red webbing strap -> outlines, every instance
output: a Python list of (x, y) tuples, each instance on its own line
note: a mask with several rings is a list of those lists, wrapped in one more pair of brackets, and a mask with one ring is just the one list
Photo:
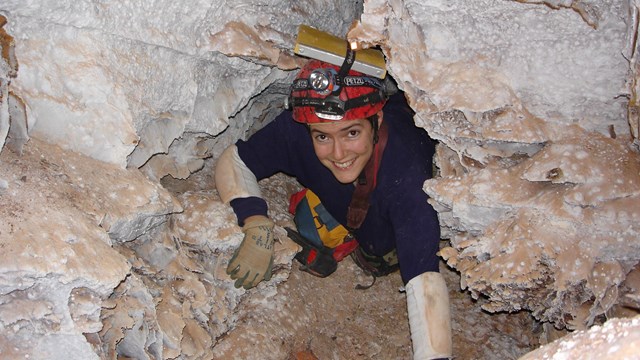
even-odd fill
[(368, 211), (369, 205), (369, 194), (375, 189), (377, 180), (377, 174), (385, 147), (387, 142), (388, 135), (386, 123), (383, 120), (378, 131), (378, 141), (375, 147), (372, 155), (365, 167), (363, 171), (365, 176), (364, 183), (357, 182), (347, 213), (347, 227), (351, 230), (359, 228), (364, 220)]

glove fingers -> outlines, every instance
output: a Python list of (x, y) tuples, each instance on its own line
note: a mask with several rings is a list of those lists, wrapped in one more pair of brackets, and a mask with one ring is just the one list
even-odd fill
[(234, 263), (234, 258), (232, 258), (229, 262), (227, 267), (226, 269), (226, 273), (231, 276), (238, 272), (240, 265)]
[(259, 277), (260, 273), (256, 273), (252, 280), (248, 281), (244, 284), (244, 288), (247, 289), (257, 286), (257, 285), (262, 279)]
[(274, 260), (273, 256), (272, 256), (269, 264), (264, 275), (264, 280), (268, 281), (271, 279), (272, 275), (273, 262)]
[(237, 248), (233, 255), (229, 261), (226, 271), (227, 274), (231, 276), (232, 279), (236, 277), (233, 276), (238, 272), (240, 268), (240, 264), (238, 264), (235, 262), (240, 252), (240, 250), (242, 246), (242, 243), (241, 246)]
[(244, 276), (240, 278), (240, 277), (236, 280), (234, 284), (235, 288), (239, 288), (244, 285), (245, 281), (249, 275), (249, 271), (247, 271)]

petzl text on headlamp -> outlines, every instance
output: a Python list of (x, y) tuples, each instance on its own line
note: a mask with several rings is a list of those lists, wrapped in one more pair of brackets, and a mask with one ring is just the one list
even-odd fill
[[(345, 40), (327, 33), (305, 25), (300, 25), (296, 42), (294, 52), (299, 55), (316, 59), (338, 66), (342, 65), (347, 54), (347, 50), (345, 46)], [(362, 73), (382, 79), (386, 76), (386, 66), (384, 56), (380, 50), (374, 49), (364, 49), (358, 51), (358, 56), (351, 69)]]

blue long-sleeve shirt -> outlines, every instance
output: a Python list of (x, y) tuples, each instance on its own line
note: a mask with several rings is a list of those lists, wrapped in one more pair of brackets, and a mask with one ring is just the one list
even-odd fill
[[(413, 122), (411, 113), (403, 96), (399, 94), (390, 98), (384, 108), (384, 121), (388, 128), (388, 139), (377, 176), (377, 185), (370, 197), (370, 206), (366, 217), (360, 228), (355, 231), (355, 237), (367, 253), (381, 256), (396, 248), (402, 277), (405, 283), (414, 277), (428, 271), (438, 271), (438, 259), (436, 255), (440, 238), (440, 229), (436, 212), (427, 201), (428, 197), (422, 189), (424, 181), (432, 176), (432, 160), (434, 153), (434, 143), (424, 130), (417, 128)], [(331, 215), (343, 225), (347, 225), (346, 216), (355, 185), (340, 183), (326, 167), (321, 164), (314, 151), (311, 137), (306, 126), (293, 120), (291, 113), (287, 111), (278, 116), (275, 120), (257, 132), (246, 141), (237, 141), (239, 156), (259, 181), (280, 171), (295, 177), (301, 184), (314, 192)], [(267, 207), (264, 200), (253, 197), (236, 199), (231, 202), (240, 224), (250, 215), (266, 215)]]

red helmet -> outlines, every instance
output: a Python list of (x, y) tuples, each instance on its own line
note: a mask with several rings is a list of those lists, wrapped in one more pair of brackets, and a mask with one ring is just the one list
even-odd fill
[(344, 77), (339, 76), (340, 67), (317, 60), (311, 60), (301, 69), (292, 85), (291, 93), (288, 100), (288, 107), (293, 108), (293, 117), (295, 121), (308, 124), (346, 120), (364, 119), (378, 113), (383, 107), (387, 99), (383, 81), (376, 78), (367, 76), (359, 72), (351, 70)]

